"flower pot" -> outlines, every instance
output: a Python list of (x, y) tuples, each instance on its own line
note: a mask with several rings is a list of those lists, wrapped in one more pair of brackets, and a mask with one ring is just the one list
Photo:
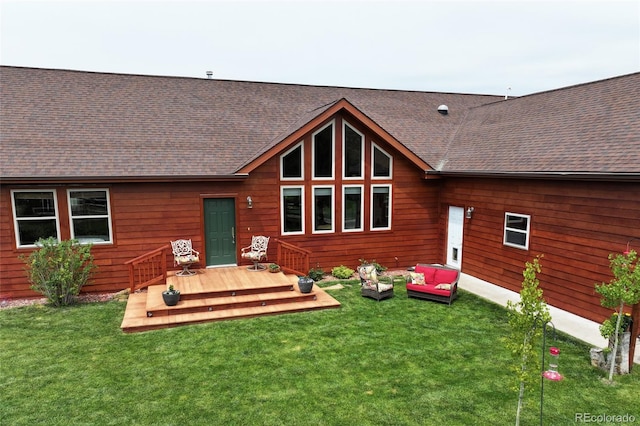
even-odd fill
[(167, 306), (175, 306), (178, 302), (180, 298), (180, 293), (171, 293), (163, 292), (162, 295), (164, 302)]
[(310, 293), (312, 289), (314, 282), (311, 278), (307, 277), (299, 277), (298, 282), (299, 289), (301, 293)]
[(274, 273), (280, 272), (280, 267), (275, 268), (269, 267), (269, 272)]

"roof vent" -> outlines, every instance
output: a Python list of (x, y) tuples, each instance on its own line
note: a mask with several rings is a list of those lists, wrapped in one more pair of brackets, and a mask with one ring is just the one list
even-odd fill
[(206, 71), (206, 74), (208, 79), (212, 79), (213, 73), (213, 71)]
[(438, 112), (443, 115), (447, 115), (448, 113), (448, 106), (443, 104), (438, 107)]

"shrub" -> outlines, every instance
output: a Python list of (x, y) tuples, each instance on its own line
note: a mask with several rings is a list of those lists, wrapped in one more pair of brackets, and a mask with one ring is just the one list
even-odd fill
[(321, 281), (325, 274), (322, 268), (313, 268), (309, 270), (308, 276), (315, 281)]
[(362, 258), (358, 261), (362, 264), (369, 264), (374, 265), (378, 274), (379, 274), (387, 270), (388, 268), (377, 263), (375, 259), (374, 259), (371, 261), (367, 261), (366, 259)]
[(335, 278), (342, 279), (347, 279), (352, 278), (353, 274), (354, 274), (354, 270), (342, 265), (339, 266), (335, 267), (332, 270), (332, 274)]
[(26, 262), (27, 266), (26, 270), (32, 289), (40, 293), (47, 298), (50, 304), (57, 307), (70, 305), (76, 301), (81, 289), (88, 281), (95, 267), (91, 253), (91, 245), (81, 245), (75, 240), (59, 241), (51, 237), (46, 239), (40, 239), (36, 243), (40, 248), (32, 252), (27, 258), (21, 256), (22, 260)]

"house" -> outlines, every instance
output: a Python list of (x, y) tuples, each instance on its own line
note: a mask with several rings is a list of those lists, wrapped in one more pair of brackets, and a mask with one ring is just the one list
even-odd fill
[(342, 264), (353, 267), (364, 257), (390, 267), (404, 267), (420, 262), (445, 263), (477, 277), (519, 292), (525, 262), (543, 253), (541, 283), (547, 303), (599, 322), (611, 312), (601, 307), (593, 284), (610, 280), (608, 254), (640, 246), (640, 73), (509, 99), (499, 96), (390, 90), (383, 90), (85, 72), (1, 66), (0, 247), (0, 298), (32, 296), (19, 255), (29, 253), (40, 236), (92, 242), (99, 271), (86, 291), (121, 290), (129, 285), (125, 262), (180, 238), (190, 238), (201, 253), (201, 267), (241, 264), (240, 249), (249, 244), (252, 235), (267, 235), (310, 251), (311, 266), (327, 270)]

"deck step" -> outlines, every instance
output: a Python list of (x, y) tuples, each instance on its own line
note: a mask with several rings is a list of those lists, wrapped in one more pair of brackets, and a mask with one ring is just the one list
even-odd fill
[[(166, 285), (150, 286), (146, 292), (130, 294), (121, 327), (124, 332), (138, 332), (207, 322), (299, 312), (339, 307), (340, 303), (320, 288), (314, 285), (311, 293), (301, 293), (296, 283), (296, 277), (283, 274), (269, 274), (263, 275), (247, 274), (244, 268), (227, 268), (220, 270), (201, 270), (197, 276), (184, 278), (169, 277)], [(162, 293), (170, 283), (181, 289), (181, 298), (176, 306), (166, 306), (162, 298)]]

